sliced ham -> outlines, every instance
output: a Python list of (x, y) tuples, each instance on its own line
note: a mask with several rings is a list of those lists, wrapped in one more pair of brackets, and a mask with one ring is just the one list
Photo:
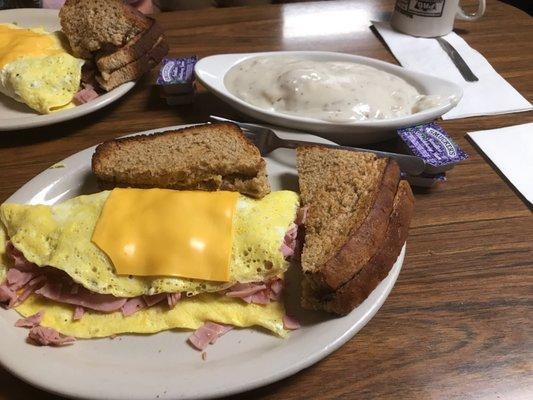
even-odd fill
[(270, 294), (270, 299), (275, 301), (280, 299), (279, 298), (281, 297), (281, 293), (283, 288), (283, 282), (281, 279), (277, 278), (269, 282), (269, 287), (270, 291), (269, 296)]
[(284, 315), (284, 316), (282, 319), (284, 327), (284, 329), (291, 330), (295, 330), (300, 328), (301, 326), (299, 322), (293, 318), (287, 315)]
[(217, 336), (210, 342), (210, 344), (214, 344), (219, 337), (220, 337), (234, 328), (232, 325), (224, 324), (219, 324), (211, 322), (208, 322), (203, 325), (206, 325), (208, 329), (209, 329), (213, 330), (217, 332)]
[(307, 207), (300, 207), (297, 212), (294, 224), (286, 233), (283, 239), (282, 243), (280, 247), (280, 251), (284, 257), (287, 259), (299, 254), (301, 250), (301, 243), (297, 242), (298, 231), (298, 227), (304, 225), (306, 220), (308, 209)]
[(29, 281), (27, 286), (36, 287), (45, 282), (47, 279), (45, 275), (37, 275), (30, 281)]
[(305, 224), (307, 218), (308, 208), (306, 205), (305, 207), (301, 207), (298, 209), (295, 221), (295, 224), (299, 226)]
[[(9, 308), (12, 308), (19, 304), (27, 298), (36, 287), (39, 282), (43, 282), (42, 271), (34, 264), (27, 261), (20, 251), (17, 250), (9, 240), (6, 245), (6, 251), (7, 257), (12, 261), (13, 265), (7, 272), (5, 280), (0, 286), (0, 302)], [(19, 293), (22, 288), (22, 294)]]
[(264, 305), (269, 303), (270, 301), (270, 290), (266, 289), (255, 293), (249, 297), (249, 303), (260, 304)]
[(25, 318), (22, 318), (16, 321), (15, 326), (17, 327), (32, 328), (38, 326), (41, 322), (44, 315), (44, 311), (40, 311), (35, 314)]
[(80, 306), (76, 306), (73, 315), (73, 320), (78, 320), (82, 319), (83, 315), (85, 314), (85, 310), (84, 308)]
[(75, 341), (74, 337), (60, 335), (57, 331), (51, 328), (40, 326), (36, 326), (31, 328), (28, 336), (28, 340), (33, 343), (37, 345), (44, 346), (60, 346), (64, 345), (71, 344)]
[(133, 314), (142, 309), (147, 307), (147, 305), (143, 298), (141, 296), (128, 299), (123, 305), (121, 309), (122, 313), (125, 317), (133, 315)]
[(0, 287), (0, 303), (4, 304), (7, 308), (11, 308), (13, 306), (17, 299), (17, 295), (15, 291), (11, 290), (6, 283), (3, 283)]
[(18, 297), (16, 300), (16, 305), (20, 304), (24, 301), (25, 301), (27, 297), (42, 285), (46, 281), (46, 277), (43, 275), (39, 275), (31, 280), (24, 288), (22, 292)]
[(204, 350), (208, 345), (211, 339), (211, 336), (209, 336), (213, 334), (209, 331), (208, 332), (201, 330), (204, 327), (201, 327), (191, 335), (188, 339), (189, 343), (193, 346), (198, 350)]
[(129, 4), (144, 14), (153, 14), (153, 4), (152, 0), (126, 0)]
[(286, 239), (285, 240), (289, 242), (291, 242), (295, 241), (297, 237), (298, 229), (297, 225), (292, 225), (292, 227), (287, 231), (285, 235)]
[(49, 9), (55, 9), (59, 10), (63, 5), (65, 2), (65, 0), (43, 0), (42, 3), (42, 8)]
[(288, 258), (294, 255), (294, 249), (289, 246), (284, 242), (283, 242), (280, 248), (280, 250), (284, 258)]
[(266, 283), (238, 283), (229, 288), (225, 295), (231, 297), (240, 298), (247, 303), (262, 304), (262, 305), (267, 304), (271, 301), (279, 300), (281, 293), (283, 284), (281, 278), (275, 278)]
[(84, 84), (84, 88), (80, 90), (74, 95), (73, 100), (75, 104), (79, 105), (84, 104), (97, 98), (99, 95), (94, 89), (92, 85), (88, 84)]
[(247, 298), (258, 292), (266, 289), (266, 285), (261, 283), (262, 284), (252, 283), (237, 283), (229, 288), (227, 292), (226, 291), (226, 296), (233, 297), (243, 298)]
[(128, 299), (115, 297), (109, 294), (101, 294), (92, 292), (82, 287), (80, 287), (77, 294), (70, 293), (70, 290), (62, 290), (62, 285), (58, 283), (46, 283), (43, 287), (35, 291), (35, 293), (51, 300), (74, 305), (102, 312), (108, 313), (116, 311), (122, 308)]
[(39, 295), (51, 300), (76, 306), (73, 316), (74, 320), (81, 319), (85, 312), (85, 308), (107, 313), (121, 310), (124, 316), (129, 316), (141, 309), (155, 305), (166, 299), (170, 309), (174, 308), (181, 297), (181, 293), (165, 293), (149, 296), (141, 296), (134, 298), (119, 298), (112, 295), (95, 293), (74, 282), (67, 276), (62, 277), (54, 273), (47, 279), (46, 268), (40, 268), (35, 264), (28, 262), (24, 255), (14, 247), (9, 240), (6, 244), (6, 254), (11, 260), (14, 266), (8, 270), (5, 282), (0, 285), (0, 304), (5, 304), (9, 309), (21, 303), (34, 292)]
[(165, 293), (159, 293), (161, 294), (151, 295), (147, 295), (143, 296), (143, 299), (148, 307), (150, 307), (161, 302), (162, 301), (167, 298), (167, 294)]
[(15, 268), (10, 268), (6, 275), (6, 280), (7, 284), (11, 289), (16, 291), (24, 286), (33, 278), (34, 278), (35, 274), (31, 272), (23, 272)]
[(211, 322), (207, 322), (195, 331), (187, 340), (198, 350), (203, 350), (210, 344), (214, 344), (218, 338), (226, 333), (233, 328), (231, 325), (227, 325), (219, 324)]
[(6, 242), (6, 255), (13, 265), (13, 267), (23, 272), (38, 272), (39, 268), (36, 264), (29, 262), (19, 250), (15, 248), (11, 241)]
[(283, 241), (280, 247), (280, 251), (285, 258), (292, 257), (290, 256), (294, 255), (296, 245), (296, 241), (298, 230), (297, 225), (293, 225), (286, 233), (284, 237)]
[(177, 292), (179, 293), (168, 293), (167, 296), (167, 302), (170, 309), (172, 309), (176, 306), (178, 302), (181, 298), (181, 293)]

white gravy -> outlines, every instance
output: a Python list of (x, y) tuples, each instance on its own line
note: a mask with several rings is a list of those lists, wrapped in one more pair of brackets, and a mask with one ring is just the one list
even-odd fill
[(316, 61), (280, 56), (251, 58), (235, 66), (226, 74), (224, 82), (226, 87), (232, 94), (249, 103), (263, 109), (334, 122), (348, 122), (358, 120), (371, 120), (393, 118), (412, 114), (439, 104), (441, 97), (422, 95), (411, 85), (399, 77), (366, 65), (349, 62), (332, 62)]

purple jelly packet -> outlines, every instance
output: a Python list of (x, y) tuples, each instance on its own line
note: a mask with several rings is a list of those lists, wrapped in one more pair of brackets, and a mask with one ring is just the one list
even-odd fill
[(162, 61), (160, 71), (156, 83), (160, 88), (164, 94), (180, 94), (194, 92), (194, 67), (197, 61), (197, 56), (189, 56), (191, 57), (175, 58), (164, 58)]
[(436, 122), (399, 129), (397, 132), (404, 143), (413, 155), (420, 157), (425, 161), (428, 166), (425, 171), (426, 173), (435, 174), (451, 169), (457, 163), (468, 158), (468, 156), (446, 133)]

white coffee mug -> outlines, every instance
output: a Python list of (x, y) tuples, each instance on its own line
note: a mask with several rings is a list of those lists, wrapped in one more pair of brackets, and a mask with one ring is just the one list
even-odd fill
[(470, 14), (465, 12), (459, 5), (459, 0), (397, 0), (391, 20), (391, 26), (396, 30), (413, 36), (426, 37), (433, 37), (442, 36), (452, 31), (455, 19), (474, 21), (478, 19), (484, 14), (486, 6), (485, 0), (479, 0), (479, 4), (477, 12)]

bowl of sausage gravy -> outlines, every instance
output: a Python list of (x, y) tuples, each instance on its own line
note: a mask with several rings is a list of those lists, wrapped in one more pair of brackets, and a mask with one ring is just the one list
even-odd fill
[(232, 54), (207, 57), (199, 61), (195, 71), (198, 78), (208, 89), (243, 113), (268, 123), (317, 133), (334, 140), (352, 144), (368, 143), (386, 139), (396, 129), (434, 120), (457, 104), (462, 95), (461, 89), (453, 83), (429, 76), (406, 70), (400, 67), (377, 60), (340, 53), (322, 52), (272, 52), (268, 53)]

